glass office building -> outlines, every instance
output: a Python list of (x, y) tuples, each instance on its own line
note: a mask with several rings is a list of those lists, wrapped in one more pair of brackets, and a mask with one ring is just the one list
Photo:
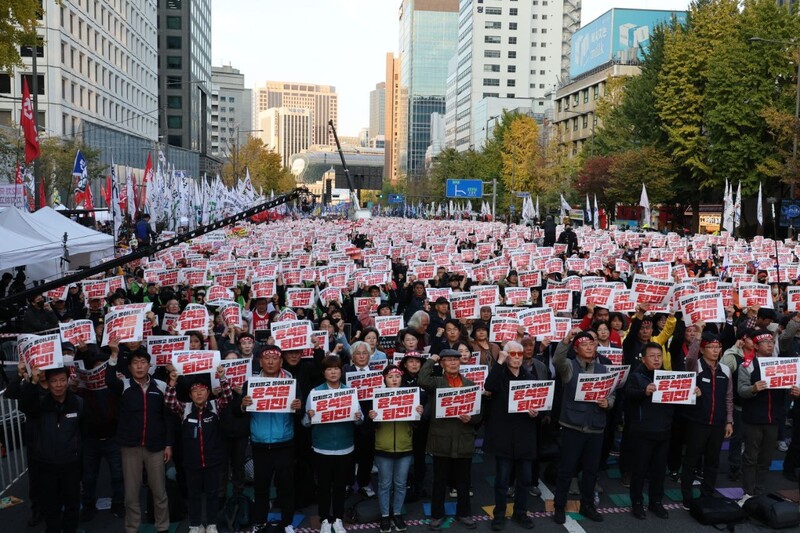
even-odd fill
[(400, 172), (410, 177), (419, 176), (424, 172), (425, 153), (430, 143), (430, 120), (432, 112), (444, 114), (448, 63), (457, 51), (457, 40), (459, 0), (404, 0), (401, 6), (400, 19), (400, 51), (401, 85), (408, 95), (408, 112), (402, 119), (407, 120), (407, 135), (399, 148), (400, 162)]

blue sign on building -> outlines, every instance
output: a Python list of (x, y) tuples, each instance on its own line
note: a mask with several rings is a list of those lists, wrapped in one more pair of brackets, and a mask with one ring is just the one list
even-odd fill
[(405, 202), (405, 196), (401, 194), (389, 194), (388, 197), (388, 203), (391, 204), (401, 204)]
[(483, 197), (483, 182), (480, 180), (461, 180), (451, 179), (446, 181), (446, 198), (460, 198), (479, 199)]

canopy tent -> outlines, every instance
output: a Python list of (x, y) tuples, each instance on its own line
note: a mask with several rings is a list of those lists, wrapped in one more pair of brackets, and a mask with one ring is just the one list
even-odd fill
[[(16, 266), (26, 265), (26, 273), (29, 280), (39, 280), (49, 278), (79, 267), (98, 264), (105, 257), (114, 255), (113, 237), (103, 234), (82, 226), (46, 207), (33, 214), (26, 213), (14, 208), (3, 209), (0, 213), (0, 244), (0, 271), (7, 270)], [(65, 232), (68, 238), (64, 244)]]

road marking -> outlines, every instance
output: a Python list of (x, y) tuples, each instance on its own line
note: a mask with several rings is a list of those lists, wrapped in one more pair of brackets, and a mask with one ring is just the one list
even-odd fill
[(553, 500), (554, 496), (548, 487), (540, 480), (538, 484), (538, 487), (541, 492), (541, 499), (546, 501), (547, 500)]
[(577, 521), (568, 515), (567, 514), (566, 519), (564, 526), (567, 531), (571, 533), (586, 533), (584, 529), (580, 525)]

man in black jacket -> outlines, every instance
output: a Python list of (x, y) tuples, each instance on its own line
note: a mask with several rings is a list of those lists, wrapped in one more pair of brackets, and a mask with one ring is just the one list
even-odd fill
[(169, 529), (169, 513), (165, 482), (165, 464), (172, 458), (172, 429), (167, 420), (165, 402), (166, 384), (149, 376), (150, 356), (142, 346), (131, 352), (128, 360), (129, 378), (120, 379), (117, 375), (119, 341), (113, 338), (109, 344), (112, 352), (106, 373), (106, 383), (112, 393), (119, 397), (119, 420), (117, 430), (117, 439), (121, 448), (125, 495), (125, 533), (137, 533), (141, 522), (140, 495), (143, 468), (147, 470), (148, 485), (153, 494), (154, 511), (157, 531), (161, 532)]
[(23, 331), (27, 333), (35, 333), (51, 329), (58, 328), (59, 321), (56, 315), (44, 301), (44, 297), (39, 293), (31, 298), (30, 303), (24, 315), (23, 322)]
[[(62, 367), (44, 372), (36, 368), (31, 369), (31, 382), (22, 384), (20, 406), (30, 423), (36, 426), (37, 439), (32, 442), (32, 455), (42, 467), (40, 472), (42, 509), (46, 522), (46, 531), (73, 532), (77, 529), (80, 505), (80, 461), (82, 450), (82, 435), (85, 421), (83, 400), (69, 390), (69, 371)], [(48, 394), (39, 395), (38, 381), (44, 373), (48, 382)]]

